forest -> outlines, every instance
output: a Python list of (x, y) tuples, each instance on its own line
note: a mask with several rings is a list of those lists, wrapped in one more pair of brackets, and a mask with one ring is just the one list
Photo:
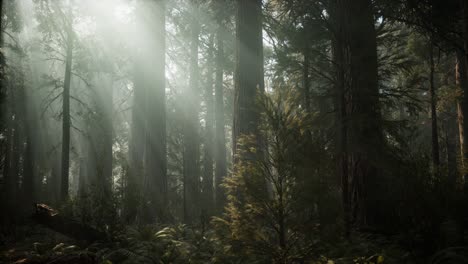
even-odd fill
[(207, 263), (232, 264), (375, 264), (410, 263), (447, 264), (468, 263), (468, 0), (0, 0), (0, 263), (29, 264)]

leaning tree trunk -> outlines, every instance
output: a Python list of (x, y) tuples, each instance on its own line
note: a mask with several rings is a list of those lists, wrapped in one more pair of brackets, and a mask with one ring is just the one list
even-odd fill
[(183, 169), (184, 189), (184, 222), (190, 224), (199, 216), (199, 192), (200, 188), (199, 177), (199, 136), (198, 132), (199, 126), (198, 112), (199, 98), (199, 77), (198, 60), (200, 25), (198, 19), (198, 14), (196, 4), (194, 3), (191, 26), (190, 62), (189, 85), (185, 95), (185, 105), (183, 106), (185, 110), (184, 137)]
[(62, 202), (66, 201), (68, 197), (69, 193), (69, 176), (70, 154), (70, 129), (71, 125), (70, 106), (70, 97), (71, 75), (72, 66), (73, 46), (73, 34), (71, 29), (67, 30), (66, 57), (66, 63), (64, 83), (63, 91), (62, 120), (62, 142), (61, 165), (61, 179), (60, 198)]
[(217, 213), (220, 213), (224, 209), (225, 197), (224, 192), (221, 186), (223, 180), (227, 173), (227, 157), (226, 144), (224, 110), (224, 87), (223, 83), (224, 67), (224, 45), (222, 36), (224, 31), (220, 20), (217, 35), (216, 71), (215, 90), (215, 145), (216, 143), (215, 152), (215, 186), (216, 208)]

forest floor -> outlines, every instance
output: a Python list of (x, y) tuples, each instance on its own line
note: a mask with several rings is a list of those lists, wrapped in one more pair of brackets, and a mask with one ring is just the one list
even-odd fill
[(29, 222), (10, 226), (8, 230), (4, 230), (2, 237), (0, 237), (0, 263), (30, 264), (51, 263), (55, 264), (68, 263), (97, 263), (92, 253), (87, 250), (81, 250), (75, 240), (33, 222)]

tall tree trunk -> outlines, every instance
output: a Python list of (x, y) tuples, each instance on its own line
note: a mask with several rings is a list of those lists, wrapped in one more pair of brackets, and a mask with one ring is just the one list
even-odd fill
[(96, 160), (94, 161), (96, 173), (97, 178), (94, 179), (99, 191), (103, 192), (106, 196), (110, 197), (112, 189), (112, 172), (113, 152), (112, 148), (113, 144), (113, 121), (112, 117), (113, 113), (113, 83), (112, 76), (104, 75), (99, 77), (97, 82), (102, 85), (101, 89), (98, 89), (96, 107), (98, 114), (98, 119), (95, 125), (96, 132), (92, 147), (94, 147)]
[(435, 87), (434, 77), (435, 73), (434, 50), (432, 39), (431, 38), (430, 51), (430, 74), (429, 78), (430, 86), (430, 94), (431, 116), (431, 124), (432, 146), (432, 158), (433, 172), (435, 176), (439, 174), (440, 159), (439, 148), (439, 143), (437, 117), (437, 111), (436, 109), (437, 105), (437, 101)]
[(463, 173), (464, 185), (465, 193), (468, 194), (468, 3), (464, 0), (460, 0), (460, 5), (462, 12), (463, 44), (464, 50), (458, 55), (460, 64), (460, 83), (463, 92), (461, 97), (459, 101), (459, 111), (460, 145), (462, 149), (462, 162), (464, 165), (462, 173)]
[(348, 142), (347, 134), (346, 101), (345, 68), (347, 64), (345, 62), (348, 58), (348, 51), (344, 33), (344, 9), (339, 1), (332, 1), (330, 9), (330, 14), (333, 20), (335, 34), (333, 35), (332, 42), (333, 60), (335, 68), (336, 77), (335, 78), (335, 91), (336, 127), (336, 151), (337, 173), (341, 182), (342, 200), (344, 224), (344, 233), (346, 238), (349, 238), (351, 226), (351, 209), (349, 189), (348, 155), (348, 149), (347, 151)]
[[(345, 74), (349, 79), (345, 80), (344, 92), (346, 124), (346, 131), (347, 167), (342, 170), (349, 172), (348, 179), (350, 183), (349, 196), (351, 200), (354, 221), (359, 226), (374, 225), (380, 219), (379, 214), (381, 210), (375, 198), (380, 195), (378, 185), (381, 172), (379, 164), (383, 158), (383, 139), (378, 87), (377, 56), (377, 48), (373, 9), (371, 0), (337, 0), (337, 15), (343, 16), (340, 20), (342, 30), (337, 32), (344, 45), (341, 65)], [(347, 187), (345, 178), (341, 178), (344, 183), (343, 187)]]
[(147, 89), (146, 114), (147, 121), (146, 142), (147, 147), (145, 163), (146, 169), (146, 192), (150, 201), (151, 219), (159, 222), (163, 222), (167, 221), (168, 214), (167, 209), (167, 167), (166, 124), (166, 107), (165, 86), (166, 82), (165, 75), (165, 37), (166, 33), (165, 24), (165, 15), (166, 7), (165, 0), (159, 0), (151, 4), (154, 9), (152, 14), (154, 23), (151, 25), (152, 43), (151, 47), (153, 55), (151, 57), (151, 67), (147, 70), (150, 77), (150, 82)]
[(146, 149), (146, 131), (145, 117), (146, 91), (143, 69), (145, 68), (143, 56), (137, 53), (134, 68), (134, 78), (133, 82), (134, 86), (132, 108), (131, 137), (129, 147), (129, 174), (126, 180), (126, 185), (124, 207), (124, 217), (126, 221), (130, 223), (135, 221), (141, 212), (142, 195), (144, 176), (144, 160)]
[(211, 35), (209, 39), (207, 62), (207, 78), (205, 94), (206, 113), (205, 122), (205, 142), (204, 146), (203, 185), (204, 207), (204, 215), (209, 216), (213, 215), (213, 205), (214, 201), (213, 190), (213, 173), (214, 169), (213, 166), (214, 146), (213, 142), (214, 132), (214, 106), (213, 87), (214, 61), (214, 35)]
[(193, 9), (191, 27), (190, 62), (190, 66), (189, 86), (186, 92), (185, 99), (185, 110), (184, 139), (183, 167), (184, 187), (184, 223), (192, 223), (195, 218), (199, 217), (199, 166), (199, 137), (198, 133), (199, 123), (198, 115), (199, 97), (199, 80), (198, 57), (199, 43), (200, 25), (198, 19), (198, 8), (193, 1)]
[(66, 63), (64, 83), (63, 91), (62, 120), (62, 149), (61, 158), (62, 156), (61, 165), (61, 185), (60, 198), (62, 202), (66, 201), (68, 199), (69, 191), (69, 176), (70, 154), (70, 128), (71, 124), (70, 107), (70, 97), (71, 75), (72, 66), (73, 46), (73, 35), (71, 27), (67, 32), (66, 55)]
[[(0, 128), (6, 129), (3, 125), (4, 121), (8, 118), (5, 116), (6, 112), (7, 111), (5, 111), (7, 107), (5, 103), (7, 92), (5, 86), (5, 66), (4, 45), (4, 41), (3, 32), (4, 30), (3, 19), (1, 19), (0, 22), (0, 119), (1, 125), (0, 123)], [(4, 18), (3, 17), (4, 11), (3, 4), (3, 0), (0, 0), (0, 18)]]
[(223, 209), (225, 201), (225, 196), (221, 184), (224, 178), (227, 174), (227, 158), (226, 143), (225, 130), (224, 107), (224, 87), (223, 83), (224, 69), (224, 53), (223, 30), (222, 23), (220, 20), (217, 35), (216, 71), (215, 90), (215, 145), (216, 143), (215, 152), (215, 185), (216, 207), (217, 213), (220, 213)]
[(306, 43), (303, 52), (304, 59), (303, 64), (303, 84), (304, 102), (305, 108), (307, 112), (310, 112), (311, 101), (310, 98), (310, 74), (309, 76), (310, 68), (310, 54), (309, 50), (308, 43)]
[(134, 89), (131, 136), (129, 174), (126, 180), (125, 203), (125, 212), (124, 217), (130, 222), (136, 220), (142, 223), (165, 222), (168, 216), (167, 199), (166, 115), (165, 86), (165, 20), (166, 0), (142, 0), (137, 8), (138, 14), (138, 26), (144, 25), (146, 37), (142, 40), (145, 44), (135, 43), (142, 48), (135, 56)]
[(461, 171), (463, 178), (467, 178), (468, 173), (468, 121), (464, 120), (466, 115), (468, 120), (468, 75), (466, 66), (466, 62), (464, 52), (460, 50), (457, 53), (456, 78), (456, 83), (459, 90), (460, 97), (458, 97), (457, 106), (458, 121), (459, 131), (459, 139), (461, 162)]
[[(236, 48), (237, 46), (236, 59), (234, 111), (233, 134), (233, 154), (236, 155), (238, 147), (238, 141), (241, 136), (251, 135), (258, 136), (259, 132), (258, 126), (260, 118), (256, 103), (257, 94), (264, 91), (263, 60), (262, 20), (262, 0), (238, 0), (238, 4), (236, 20)], [(260, 151), (260, 143), (258, 142), (256, 147)], [(238, 159), (235, 156), (234, 160)], [(261, 139), (257, 138), (257, 141)]]
[[(13, 123), (12, 116), (8, 115), (6, 121), (6, 132), (5, 139), (6, 143), (5, 144), (5, 154), (3, 168), (2, 172), (3, 174), (5, 185), (5, 193), (7, 201), (11, 201), (14, 193), (13, 188), (13, 178), (11, 174), (11, 166), (13, 138)], [(8, 113), (9, 114), (9, 110)]]

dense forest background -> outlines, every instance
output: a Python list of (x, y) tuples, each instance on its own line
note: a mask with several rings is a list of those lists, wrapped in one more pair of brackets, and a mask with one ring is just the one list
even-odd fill
[(400, 263), (468, 263), (468, 116), (468, 24), (468, 2), (461, 0), (85, 0), (2, 0), (0, 6), (0, 263)]

